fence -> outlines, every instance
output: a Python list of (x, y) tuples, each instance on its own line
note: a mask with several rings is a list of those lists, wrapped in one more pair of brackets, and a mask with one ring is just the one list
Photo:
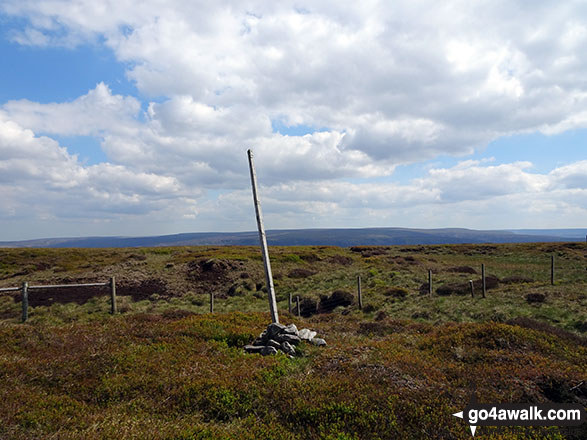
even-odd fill
[(0, 292), (21, 291), (22, 307), (22, 322), (26, 322), (28, 318), (28, 313), (29, 303), (28, 299), (30, 290), (52, 289), (88, 287), (110, 287), (111, 307), (110, 313), (114, 315), (117, 311), (116, 296), (116, 284), (115, 277), (111, 277), (109, 281), (104, 283), (69, 284), (53, 285), (30, 285), (25, 280), (21, 287), (0, 288)]
[[(479, 297), (482, 298), (487, 298), (488, 290), (496, 287), (495, 281), (501, 281), (493, 275), (487, 276), (486, 263), (480, 263), (480, 273), (477, 280), (470, 279), (466, 283), (466, 291), (470, 293), (471, 298)], [(554, 286), (557, 282), (557, 267), (555, 256), (551, 255), (549, 258), (550, 262), (549, 268), (545, 263), (543, 272), (545, 276), (549, 278), (550, 285)], [(361, 275), (356, 275), (356, 292), (353, 303), (360, 310), (364, 310)], [(431, 297), (434, 293), (436, 286), (433, 286), (433, 269), (427, 269), (427, 283), (422, 284), (420, 291), (421, 295), (426, 293)], [(293, 296), (290, 292), (288, 300), (288, 309), (290, 314), (295, 314), (300, 316), (300, 296)], [(439, 295), (448, 295), (441, 292), (442, 288), (447, 286), (444, 284), (435, 292)], [(448, 283), (448, 288), (456, 286), (461, 287), (463, 286), (457, 282), (452, 285)], [(342, 303), (333, 305), (348, 305), (343, 299)], [(466, 269), (473, 269), (467, 266)], [(464, 288), (459, 291), (463, 292)], [(558, 269), (562, 269), (561, 265)], [(408, 290), (400, 288), (400, 290)]]
[[(481, 294), (482, 298), (486, 298), (487, 291), (486, 274), (486, 267), (483, 262), (481, 265), (481, 275), (480, 284)], [(550, 285), (555, 286), (555, 259), (554, 255), (551, 255), (550, 260)], [(428, 272), (428, 277), (427, 290), (429, 295), (433, 295), (433, 271), (429, 269)], [(475, 295), (474, 284), (473, 280), (469, 280), (471, 296), (474, 297)], [(359, 289), (359, 299), (360, 297), (360, 287)]]
[[(29, 294), (31, 290), (73, 288), (110, 287), (111, 314), (115, 314), (117, 310), (116, 287), (115, 277), (111, 277), (110, 282), (98, 283), (46, 285), (29, 285), (26, 281), (19, 287), (0, 288), (0, 292), (9, 292), (22, 291), (22, 322), (27, 322), (29, 311)], [(362, 285), (370, 277), (363, 272), (363, 281), (361, 274), (352, 275), (352, 280), (356, 279), (356, 290), (352, 288), (348, 290), (342, 287), (353, 298), (349, 301), (349, 297), (326, 297), (326, 307), (329, 311), (339, 305), (345, 307), (352, 304), (360, 310), (365, 310), (364, 301), (365, 293), (369, 294), (369, 289), (363, 292)], [(486, 285), (486, 265), (479, 262), (481, 271), (480, 276), (475, 282), (468, 280), (466, 284), (471, 297), (486, 297), (488, 289), (493, 287)], [(304, 315), (306, 295), (300, 296), (290, 292), (287, 294), (287, 309), (291, 315)], [(564, 267), (555, 265), (555, 257), (549, 255), (549, 265), (545, 263), (543, 267), (544, 281), (555, 286), (555, 266), (557, 270), (556, 277), (559, 278)], [(427, 276), (427, 283), (422, 284), (420, 290), (421, 294), (433, 295), (435, 289), (437, 294), (442, 295), (434, 284), (433, 274), (437, 273), (429, 268), (422, 275)], [(216, 299), (213, 291), (209, 291), (209, 310), (211, 314), (215, 311)], [(317, 301), (316, 307), (324, 306)], [(407, 291), (408, 289), (398, 288)], [(285, 300), (283, 296), (281, 301)]]

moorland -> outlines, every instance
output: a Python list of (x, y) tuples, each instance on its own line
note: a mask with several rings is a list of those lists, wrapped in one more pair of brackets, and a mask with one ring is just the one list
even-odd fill
[[(0, 439), (231, 439), (464, 439), (472, 436), (462, 420), (451, 416), (465, 407), (474, 391), (480, 402), (566, 402), (587, 405), (587, 243), (559, 243), (485, 244), (332, 247), (328, 246), (270, 247), (281, 322), (312, 328), (329, 343), (325, 348), (302, 343), (295, 358), (282, 355), (267, 357), (245, 354), (242, 347), (253, 340), (270, 321), (260, 251), (254, 246), (219, 246), (100, 249), (0, 249), (0, 287), (16, 287), (26, 281), (34, 285), (103, 282), (116, 277), (119, 313), (110, 316), (107, 288), (78, 288), (30, 291), (28, 322), (20, 323), (20, 294), (14, 291), (0, 295)], [(480, 427), (477, 436), (486, 439), (586, 439), (587, 426), (575, 428), (551, 427)], [(289, 296), (300, 298), (301, 316), (288, 311)], [(481, 263), (486, 266), (486, 298), (481, 297)], [(357, 301), (357, 276), (361, 277), (363, 308), (359, 309)], [(551, 284), (550, 261), (555, 256), (555, 284)], [(214, 294), (214, 314), (209, 311), (209, 294)], [(429, 270), (432, 274), (432, 295), (428, 285)]]

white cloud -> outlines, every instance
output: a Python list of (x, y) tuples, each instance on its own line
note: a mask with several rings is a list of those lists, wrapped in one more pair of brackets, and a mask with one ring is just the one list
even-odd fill
[(8, 101), (3, 105), (1, 110), (12, 120), (17, 122), (21, 125), (37, 132), (70, 136), (71, 135), (101, 135), (108, 132), (114, 132), (124, 129), (132, 128), (136, 123), (136, 118), (140, 109), (140, 102), (135, 98), (112, 94), (108, 86), (103, 83), (100, 83), (86, 94), (70, 102), (42, 104), (25, 100)]
[[(4, 0), (0, 6), (4, 14), (24, 18), (26, 25), (12, 29), (12, 40), (25, 45), (74, 47), (83, 44), (106, 45), (125, 66), (127, 77), (136, 84), (140, 97), (115, 95), (104, 82), (73, 101), (42, 104), (21, 99), (0, 104), (3, 178), (15, 194), (54, 192), (46, 200), (57, 200), (57, 187), (67, 191), (66, 200), (83, 202), (84, 209), (157, 213), (165, 220), (165, 211), (202, 221), (193, 228), (216, 228), (212, 213), (222, 213), (224, 224), (243, 229), (248, 184), (245, 149), (254, 148), (260, 180), (266, 185), (268, 212), (284, 224), (299, 225), (302, 218), (316, 223), (369, 221), (380, 225), (410, 218), (431, 226), (458, 213), (473, 226), (485, 224), (481, 214), (469, 214), (464, 204), (477, 213), (492, 213), (501, 205), (504, 213), (544, 211), (549, 206), (568, 213), (567, 222), (577, 224), (585, 204), (576, 202), (587, 186), (583, 161), (545, 173), (535, 173), (528, 162), (497, 164), (464, 161), (452, 168), (437, 168), (407, 184), (389, 183), (396, 166), (447, 156), (467, 156), (501, 136), (538, 132), (552, 134), (587, 127), (587, 85), (583, 79), (587, 66), (585, 9), (581, 2), (466, 1), (428, 2), (370, 0), (358, 3), (323, 1), (252, 2), (227, 0), (212, 2), (104, 0)], [(91, 135), (98, 138), (109, 163), (86, 167), (51, 138), (55, 136)], [(321, 129), (303, 136), (285, 136), (272, 131), (272, 122)], [(16, 201), (7, 197), (7, 212), (20, 212)], [(205, 191), (221, 191), (221, 197), (207, 199)], [(58, 211), (47, 202), (44, 214)], [(349, 183), (350, 179), (364, 179), (363, 183)]]
[(45, 136), (38, 137), (30, 130), (24, 129), (14, 122), (5, 119), (0, 114), (0, 183), (3, 203), (0, 215), (3, 219), (16, 218), (26, 218), (37, 211), (41, 217), (66, 218), (73, 217), (89, 219), (111, 215), (155, 212), (167, 209), (175, 209), (175, 214), (194, 210), (190, 207), (197, 202), (193, 199), (202, 195), (201, 191), (192, 190), (188, 193), (182, 185), (173, 177), (133, 171), (123, 166), (105, 163), (91, 166), (84, 166), (55, 141)]
[(548, 185), (548, 180), (545, 175), (533, 174), (524, 171), (533, 165), (528, 162), (522, 162), (492, 166), (482, 166), (476, 161), (465, 161), (450, 169), (432, 169), (427, 177), (416, 180), (421, 187), (433, 187), (439, 191), (440, 200), (449, 202), (471, 200), (481, 200), (494, 197), (522, 193), (538, 193), (545, 190)]
[(583, 190), (587, 190), (587, 160), (585, 160), (558, 168), (549, 173), (553, 185), (558, 188), (576, 189)]
[[(446, 227), (478, 225), (479, 228), (494, 229), (518, 227), (546, 227), (564, 224), (579, 226), (587, 211), (587, 187), (581, 184), (562, 186), (561, 182), (573, 182), (565, 178), (585, 177), (585, 164), (581, 162), (558, 168), (547, 174), (532, 172), (530, 163), (518, 163), (495, 165), (482, 164), (477, 161), (464, 161), (453, 167), (432, 169), (422, 178), (403, 184), (393, 182), (357, 183), (344, 181), (300, 182), (261, 187), (260, 191), (267, 228), (328, 227), (404, 226), (409, 227)], [(251, 216), (251, 192), (245, 189), (229, 193), (203, 208), (203, 221), (214, 215), (228, 217)]]
[[(364, 151), (375, 159), (399, 157), (401, 162), (436, 155), (439, 145), (461, 155), (499, 135), (547, 128), (566, 120), (579, 121), (578, 126), (585, 126), (585, 120), (575, 117), (585, 106), (585, 98), (578, 94), (576, 76), (581, 75), (587, 58), (579, 49), (586, 30), (578, 18), (584, 13), (579, 3), (567, 2), (554, 8), (536, 4), (526, 8), (521, 2), (492, 2), (474, 6), (464, 1), (425, 4), (405, 2), (342, 5), (329, 2), (280, 2), (276, 5), (251, 2), (192, 3), (147, 1), (143, 2), (108, 1), (97, 4), (88, 0), (7, 1), (3, 8), (8, 14), (28, 16), (32, 29), (50, 39), (56, 34), (74, 44), (103, 37), (121, 61), (130, 62), (128, 73), (143, 93), (154, 96), (182, 96), (202, 105), (221, 109), (238, 105), (269, 119), (282, 118), (291, 123), (330, 128), (340, 132), (355, 132)], [(419, 157), (409, 154), (414, 148), (421, 150)], [(562, 64), (560, 60), (577, 60)]]

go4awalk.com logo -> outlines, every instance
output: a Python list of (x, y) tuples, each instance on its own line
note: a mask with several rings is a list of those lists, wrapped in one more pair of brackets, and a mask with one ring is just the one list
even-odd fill
[(474, 396), (465, 409), (452, 415), (463, 419), (470, 427), (473, 437), (478, 426), (579, 426), (587, 421), (587, 412), (581, 404), (532, 404), (526, 403), (486, 404), (478, 403)]

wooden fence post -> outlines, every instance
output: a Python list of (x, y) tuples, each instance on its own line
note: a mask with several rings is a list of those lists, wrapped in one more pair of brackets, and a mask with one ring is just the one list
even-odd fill
[(24, 281), (22, 285), (22, 321), (23, 323), (27, 321), (28, 317), (28, 282)]
[(292, 314), (292, 293), (290, 292), (288, 296), (288, 308), (289, 314)]
[(474, 285), (473, 280), (469, 280), (471, 293), (472, 299), (474, 296)]
[(555, 275), (555, 259), (554, 255), (551, 255), (551, 285), (554, 285)]
[(300, 299), (299, 296), (296, 296), (297, 310), (297, 316), (300, 317), (301, 315), (300, 303)]
[(485, 298), (486, 298), (486, 277), (485, 268), (485, 264), (483, 264), (481, 265), (482, 273), (482, 297)]
[(210, 292), (210, 313), (214, 313), (214, 294), (212, 290)]
[(361, 282), (361, 278), (359, 274), (357, 277), (357, 286), (358, 302), (359, 310), (362, 310), (363, 306), (362, 297)]
[(113, 275), (110, 279), (110, 283), (111, 303), (111, 314), (113, 315), (117, 313), (116, 291), (116, 287), (115, 278)]
[(429, 291), (429, 295), (432, 295), (432, 290), (433, 292), (432, 285), (432, 270), (428, 270), (428, 281)]

